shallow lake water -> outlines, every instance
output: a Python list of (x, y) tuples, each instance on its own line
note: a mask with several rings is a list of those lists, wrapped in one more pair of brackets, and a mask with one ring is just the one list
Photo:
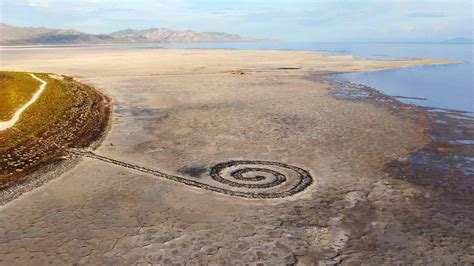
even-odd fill
[(340, 76), (351, 81), (372, 87), (388, 95), (420, 98), (422, 99), (398, 98), (403, 102), (426, 106), (470, 112), (474, 112), (473, 52), (474, 44), (423, 43), (290, 43), (279, 42), (275, 43), (233, 43), (211, 44), (168, 44), (164, 47), (183, 48), (214, 48), (237, 49), (263, 49), (317, 51), (352, 55), (365, 58), (390, 60), (412, 58), (428, 58), (452, 60), (457, 63), (447, 65), (425, 66), (369, 72), (343, 74)]

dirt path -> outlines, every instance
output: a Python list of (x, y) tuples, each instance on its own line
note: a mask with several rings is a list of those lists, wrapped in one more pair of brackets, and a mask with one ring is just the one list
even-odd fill
[(22, 113), (31, 105), (37, 100), (46, 87), (47, 83), (47, 82), (39, 78), (33, 74), (29, 73), (29, 75), (33, 78), (41, 82), (41, 84), (39, 87), (38, 91), (34, 93), (31, 99), (24, 105), (17, 110), (12, 117), (12, 118), (6, 121), (0, 121), (0, 131), (1, 131), (5, 130), (14, 126), (15, 124), (19, 119)]

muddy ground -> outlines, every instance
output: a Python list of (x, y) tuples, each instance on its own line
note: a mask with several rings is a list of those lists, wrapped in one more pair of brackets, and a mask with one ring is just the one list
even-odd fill
[[(178, 50), (112, 51), (70, 48), (55, 50), (21, 50), (4, 56), (6, 65), (15, 70), (27, 68), (72, 75), (113, 98), (114, 106), (110, 129), (103, 143), (93, 154), (135, 166), (130, 168), (89, 157), (81, 157), (79, 164), (56, 179), (0, 208), (0, 259), (2, 264), (121, 264), (150, 263), (227, 264), (264, 263), (268, 265), (294, 264), (307, 265), (322, 263), (408, 264), (415, 263), (469, 263), (473, 261), (473, 212), (465, 205), (453, 203), (451, 214), (440, 211), (438, 190), (393, 177), (386, 167), (390, 162), (409, 160), (411, 154), (427, 146), (432, 139), (426, 134), (425, 116), (410, 109), (396, 110), (372, 103), (336, 99), (329, 84), (307, 77), (329, 71), (352, 71), (407, 66), (422, 62), (389, 62), (327, 57), (310, 53), (263, 51), (259, 52)], [(215, 192), (174, 181), (146, 169), (218, 187), (218, 183), (210, 177), (216, 164), (235, 160), (277, 162), (308, 171), (313, 183), (294, 195), (273, 199), (251, 199)], [(279, 174), (257, 170), (255, 175), (242, 174), (248, 178)], [(224, 184), (225, 188), (243, 192), (256, 191), (248, 187), (235, 187)], [(271, 171), (281, 172), (292, 183), (295, 175), (270, 166)], [(284, 184), (273, 188), (256, 189), (260, 191), (287, 189)], [(242, 180), (245, 184), (263, 182), (256, 180)]]

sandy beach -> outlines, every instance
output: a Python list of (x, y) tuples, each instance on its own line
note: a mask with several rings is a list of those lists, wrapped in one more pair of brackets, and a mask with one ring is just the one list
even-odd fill
[[(126, 163), (132, 168), (76, 153), (74, 166), (66, 171), (41, 173), (53, 180), (0, 207), (0, 264), (141, 264), (154, 263), (239, 264), (264, 262), (268, 265), (366, 262), (370, 264), (423, 263), (459, 263), (473, 261), (472, 220), (445, 216), (428, 203), (436, 200), (436, 192), (428, 188), (392, 178), (386, 170), (387, 163), (406, 160), (410, 154), (425, 147), (431, 140), (426, 134), (426, 117), (412, 109), (394, 110), (367, 102), (347, 101), (334, 98), (329, 85), (311, 77), (329, 73), (377, 70), (427, 64), (444, 64), (450, 62), (425, 59), (383, 61), (309, 52), (274, 51), (185, 50), (67, 47), (55, 48), (1, 49), (2, 70), (52, 73), (71, 76), (112, 98), (113, 106), (109, 129), (102, 143), (92, 154)], [(221, 183), (210, 177), (218, 164), (243, 160), (253, 168), (266, 167), (261, 162), (278, 162), (265, 171), (258, 170), (259, 175), (273, 175), (281, 170), (290, 185), (256, 188), (260, 192), (275, 193), (296, 186), (295, 176), (307, 173), (313, 180), (296, 193), (273, 199), (239, 197), (177, 182), (153, 171), (246, 194), (255, 188)]]

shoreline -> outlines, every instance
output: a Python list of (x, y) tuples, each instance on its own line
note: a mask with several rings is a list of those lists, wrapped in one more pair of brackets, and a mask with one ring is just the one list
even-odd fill
[(323, 82), (327, 82), (332, 88), (332, 94), (336, 99), (364, 102), (386, 109), (407, 119), (413, 120), (423, 125), (425, 134), (430, 140), (420, 149), (413, 151), (408, 158), (403, 158), (387, 163), (386, 170), (392, 178), (407, 181), (413, 184), (434, 189), (447, 199), (459, 201), (474, 202), (474, 196), (472, 192), (474, 188), (474, 161), (469, 158), (474, 158), (474, 150), (471, 143), (456, 142), (454, 137), (469, 140), (474, 138), (474, 118), (468, 115), (468, 111), (443, 109), (432, 107), (426, 107), (414, 104), (404, 103), (397, 99), (401, 96), (390, 96), (374, 88), (347, 80), (337, 76), (339, 74), (329, 74), (321, 78)]
[[(406, 182), (423, 192), (411, 201), (419, 211), (415, 214), (430, 217), (436, 217), (437, 222), (433, 222), (432, 229), (451, 238), (463, 239), (467, 244), (462, 248), (467, 251), (472, 238), (468, 232), (472, 232), (472, 227), (474, 219), (474, 212), (471, 207), (474, 203), (474, 152), (473, 143), (451, 143), (454, 136), (474, 140), (474, 117), (466, 116), (464, 111), (449, 110), (445, 112), (436, 112), (439, 108), (419, 106), (415, 104), (403, 103), (394, 96), (390, 96), (374, 88), (346, 80), (335, 74), (328, 75), (312, 75), (309, 79), (325, 82), (330, 86), (330, 94), (337, 99), (344, 101), (354, 101), (370, 104), (386, 110), (405, 120), (414, 121), (418, 124), (422, 124), (424, 129), (422, 134), (426, 136), (427, 140), (422, 147), (409, 153), (407, 157), (401, 157), (386, 163), (383, 170), (391, 180), (396, 181)], [(420, 223), (432, 223), (428, 218), (423, 221), (413, 220), (412, 230), (419, 230), (423, 227)], [(351, 248), (353, 253), (366, 250), (364, 245), (353, 244)], [(353, 220), (345, 224), (344, 229), (349, 230), (353, 228)], [(446, 121), (439, 124), (439, 120)]]

